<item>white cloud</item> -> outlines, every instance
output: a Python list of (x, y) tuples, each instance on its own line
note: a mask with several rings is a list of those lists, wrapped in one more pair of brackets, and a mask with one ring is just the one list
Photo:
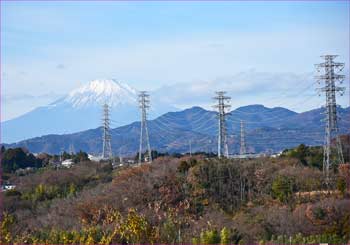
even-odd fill
[[(260, 71), (277, 72), (289, 72), (298, 73), (309, 72), (313, 70), (313, 64), (319, 62), (319, 55), (330, 52), (341, 55), (341, 60), (348, 60), (349, 56), (348, 43), (348, 33), (336, 29), (332, 30), (300, 29), (274, 33), (265, 32), (259, 33), (231, 32), (219, 33), (185, 34), (168, 38), (141, 41), (135, 40), (125, 43), (110, 43), (93, 46), (82, 43), (78, 46), (43, 45), (40, 51), (43, 57), (34, 60), (30, 57), (16, 63), (17, 67), (25, 67), (34, 74), (40, 74), (48, 79), (48, 83), (56, 75), (68, 81), (75, 80), (83, 81), (97, 77), (115, 77), (125, 81), (131, 81), (135, 87), (140, 87), (144, 89), (153, 89), (162, 85), (183, 81), (209, 80), (221, 76), (226, 76), (254, 68)], [(59, 74), (49, 67), (58, 60), (71, 68), (63, 74)], [(61, 80), (62, 86), (66, 83)]]
[[(180, 36), (171, 36), (166, 39), (144, 40), (140, 41), (136, 39), (127, 43), (109, 43), (93, 46), (82, 43), (78, 46), (56, 45), (51, 44), (42, 45), (36, 56), (23, 56), (20, 60), (10, 59), (3, 59), (3, 70), (6, 74), (2, 81), (4, 94), (21, 94), (25, 92), (34, 95), (50, 91), (55, 91), (60, 94), (67, 93), (74, 88), (97, 77), (108, 78), (114, 78), (128, 83), (139, 90), (154, 90), (163, 86), (163, 93), (159, 95), (165, 103), (170, 103), (182, 107), (190, 105), (210, 105), (214, 90), (228, 90), (232, 98), (232, 105), (236, 106), (257, 103), (274, 106), (279, 104), (280, 100), (286, 105), (291, 105), (300, 99), (301, 95), (291, 96), (289, 90), (297, 91), (305, 87), (314, 81), (311, 74), (314, 68), (313, 64), (321, 61), (319, 55), (326, 53), (335, 53), (340, 55), (339, 61), (349, 61), (349, 37), (347, 32), (334, 29), (299, 29), (282, 32), (266, 32), (256, 33), (227, 31), (220, 33), (184, 34)], [(311, 108), (323, 101), (314, 99), (304, 104), (294, 106), (296, 111)], [(22, 112), (22, 106), (17, 106), (3, 111), (5, 117)], [(57, 64), (63, 64), (70, 69), (57, 69)], [(281, 99), (286, 90), (289, 98)]]
[[(228, 77), (221, 77), (211, 81), (200, 81), (196, 82), (180, 83), (163, 87), (153, 93), (153, 96), (157, 98), (162, 102), (172, 104), (182, 109), (198, 105), (208, 109), (212, 109), (214, 92), (221, 90), (226, 91), (231, 98), (231, 104), (233, 108), (253, 104), (262, 104), (269, 107), (285, 107), (295, 111), (301, 112), (319, 107), (324, 104), (324, 95), (318, 96), (316, 89), (321, 86), (316, 81), (312, 73), (305, 73), (301, 74), (291, 73), (281, 73), (259, 72), (254, 70), (244, 71)], [(349, 102), (348, 92), (342, 97), (338, 96), (338, 103), (343, 106), (349, 106)], [(347, 91), (349, 91), (349, 86), (347, 82)]]

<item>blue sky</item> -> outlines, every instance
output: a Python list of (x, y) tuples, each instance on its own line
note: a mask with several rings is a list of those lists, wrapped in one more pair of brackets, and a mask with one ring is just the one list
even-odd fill
[[(304, 82), (306, 88), (312, 82), (313, 64), (321, 61), (319, 56), (326, 53), (339, 54), (339, 61), (347, 62), (345, 71), (349, 71), (349, 1), (311, 2), (263, 2), (259, 1), (239, 2), (106, 2), (22, 2), (1, 2), (1, 38), (2, 120), (13, 118), (38, 106), (48, 103), (76, 87), (96, 78), (115, 78), (123, 81), (138, 89), (165, 91), (163, 87), (183, 87), (197, 88), (199, 84), (208, 84), (204, 90), (220, 89), (219, 85), (213, 87), (212, 80), (223, 85), (236, 98), (233, 107), (248, 104), (263, 103), (281, 93), (288, 93)], [(168, 103), (174, 103), (181, 107), (192, 106), (196, 101), (181, 96), (181, 102), (176, 100), (176, 95), (172, 94), (173, 100)], [(323, 101), (318, 98), (293, 109), (300, 111), (316, 107)], [(207, 106), (211, 100), (200, 99), (202, 90), (196, 90), (199, 105)], [(291, 94), (286, 101), (285, 106), (299, 102)], [(348, 98), (344, 97), (338, 101), (343, 105), (348, 105)], [(267, 80), (271, 85), (266, 92)], [(315, 93), (314, 88), (310, 88), (310, 94)], [(264, 104), (274, 106), (273, 102)], [(180, 89), (179, 95), (183, 95)]]

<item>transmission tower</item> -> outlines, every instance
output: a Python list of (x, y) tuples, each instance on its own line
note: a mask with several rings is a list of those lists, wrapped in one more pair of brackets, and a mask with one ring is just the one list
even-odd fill
[(75, 154), (75, 149), (73, 144), (71, 142), (69, 148), (69, 152), (71, 155)]
[(342, 96), (346, 88), (335, 85), (338, 83), (342, 84), (345, 77), (345, 75), (338, 74), (338, 72), (342, 71), (344, 67), (344, 63), (333, 62), (338, 55), (326, 55), (321, 57), (325, 59), (324, 63), (316, 64), (317, 71), (323, 73), (316, 77), (319, 83), (324, 83), (324, 86), (319, 89), (321, 92), (325, 93), (326, 97), (325, 114), (326, 115), (325, 122), (325, 137), (324, 150), (323, 167), (323, 171), (326, 176), (326, 181), (328, 184), (329, 178), (329, 170), (332, 164), (331, 154), (332, 146), (331, 141), (335, 136), (336, 140), (337, 163), (344, 163), (340, 138), (338, 134), (339, 133), (337, 113), (336, 94), (337, 92)]
[(246, 153), (245, 135), (244, 121), (242, 119), (240, 122), (240, 155), (245, 155)]
[(228, 156), (228, 147), (227, 143), (226, 124), (225, 125), (226, 108), (228, 111), (231, 106), (227, 103), (229, 103), (231, 98), (225, 95), (227, 93), (223, 91), (218, 91), (220, 92), (216, 92), (216, 96), (214, 98), (217, 102), (217, 104), (213, 107), (218, 109), (218, 157), (221, 158), (222, 154), (223, 146), (224, 148), (224, 154), (227, 158)]
[(190, 157), (192, 157), (192, 143), (190, 139), (189, 141), (189, 149)]
[(102, 140), (103, 138), (103, 143), (102, 158), (105, 159), (112, 159), (111, 137), (110, 130), (109, 108), (108, 104), (105, 103), (103, 106), (103, 122), (102, 126), (103, 130), (103, 135)]
[(123, 159), (120, 148), (119, 151), (119, 160), (120, 164), (123, 164)]
[(149, 107), (150, 101), (149, 96), (146, 91), (141, 91), (139, 94), (139, 103), (141, 111), (141, 118), (140, 137), (139, 157), (139, 163), (143, 162), (142, 161), (142, 156), (141, 158), (142, 153), (143, 139), (143, 135), (145, 129), (148, 153), (149, 157), (149, 162), (152, 162), (151, 149), (150, 145), (149, 138), (147, 123), (147, 110)]
[(63, 147), (62, 146), (60, 153), (60, 162), (64, 161), (63, 160), (63, 156), (64, 152), (65, 152)]

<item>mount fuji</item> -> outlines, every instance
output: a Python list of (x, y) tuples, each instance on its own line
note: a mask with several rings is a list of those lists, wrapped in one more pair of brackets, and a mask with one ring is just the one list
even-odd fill
[[(50, 134), (67, 134), (71, 133), (99, 127), (101, 125), (102, 113), (102, 104), (107, 103), (110, 105), (111, 127), (118, 127), (139, 120), (138, 95), (138, 91), (127, 84), (113, 79), (103, 79), (99, 80), (94, 80), (78, 88), (73, 90), (65, 96), (46, 106), (39, 107), (21, 116), (1, 123), (1, 130), (2, 142), (9, 143), (16, 142), (25, 139)], [(164, 105), (163, 103), (157, 103), (151, 98), (151, 105), (150, 118), (153, 118), (171, 110), (177, 110), (173, 107)]]

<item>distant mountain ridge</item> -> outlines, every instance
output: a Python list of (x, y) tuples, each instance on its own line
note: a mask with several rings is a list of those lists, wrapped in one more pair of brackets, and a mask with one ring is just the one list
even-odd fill
[[(72, 133), (98, 127), (101, 123), (101, 119), (102, 115), (101, 110), (102, 106), (106, 101), (110, 106), (112, 116), (118, 115), (119, 121), (112, 117), (112, 124), (114, 127), (128, 124), (139, 119), (138, 97), (138, 91), (127, 84), (113, 79), (102, 79), (100, 80), (94, 80), (76, 89), (72, 90), (69, 94), (46, 106), (39, 107), (19, 117), (1, 123), (2, 137), (1, 141), (4, 143), (9, 143), (48, 134), (61, 134)], [(152, 105), (153, 111), (149, 114), (153, 117), (158, 116), (168, 111), (176, 109), (174, 107), (156, 103)]]
[[(321, 121), (323, 108), (320, 108), (301, 113), (297, 113), (281, 107), (269, 108), (259, 105), (251, 105), (234, 109), (227, 117), (227, 125), (229, 148), (231, 154), (239, 152), (239, 128), (241, 120), (245, 121), (246, 129), (246, 143), (249, 152), (276, 152), (302, 143), (310, 145), (323, 145), (324, 125)], [(192, 107), (192, 108), (176, 112), (168, 112), (148, 122), (151, 148), (163, 152), (189, 152), (189, 140), (193, 151), (208, 151), (217, 152), (217, 133), (218, 125), (216, 117), (217, 113), (213, 111), (208, 111), (200, 107)], [(96, 128), (76, 133), (61, 135), (49, 135), (34, 138), (7, 145), (9, 147), (26, 147), (33, 152), (59, 153), (61, 149), (69, 151), (71, 145), (77, 150), (81, 150), (98, 155), (101, 151), (102, 145), (102, 128)], [(134, 122), (127, 125), (111, 129), (112, 141), (113, 154), (132, 155), (138, 151), (140, 122)], [(349, 133), (350, 123), (350, 107), (344, 109), (338, 106), (338, 116), (344, 119), (339, 121), (340, 133)]]

